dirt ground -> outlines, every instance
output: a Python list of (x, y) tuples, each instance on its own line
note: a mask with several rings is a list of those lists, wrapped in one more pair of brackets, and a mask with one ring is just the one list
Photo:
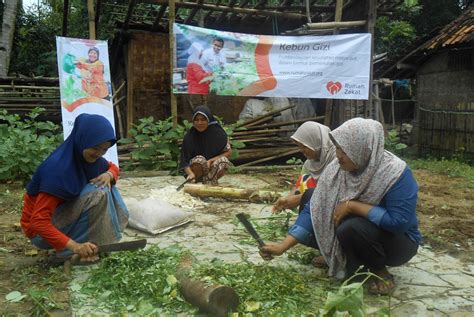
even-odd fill
[[(67, 289), (68, 276), (61, 267), (53, 269), (46, 267), (41, 261), (46, 255), (36, 250), (23, 235), (19, 226), (19, 222), (23, 187), (19, 184), (0, 184), (0, 275), (0, 316), (10, 316), (48, 314), (55, 316), (70, 316), (69, 301)], [(472, 229), (474, 225), (474, 191), (464, 179), (458, 178), (452, 178), (417, 169), (414, 173), (420, 188), (418, 204), (418, 216), (420, 224), (420, 229), (424, 237), (425, 245), (429, 245), (436, 252), (449, 254), (464, 261), (471, 261), (474, 257), (474, 234)], [(287, 190), (290, 184), (294, 182), (296, 172), (290, 171), (282, 171), (269, 174), (252, 174), (253, 176), (273, 182), (272, 190)], [(13, 290), (30, 295), (18, 303), (8, 303), (4, 297)]]

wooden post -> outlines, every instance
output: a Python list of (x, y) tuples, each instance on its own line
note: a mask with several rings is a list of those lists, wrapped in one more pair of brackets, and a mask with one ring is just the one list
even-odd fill
[(96, 38), (95, 18), (94, 7), (94, 0), (87, 0), (88, 15), (89, 27), (89, 37), (91, 40), (95, 40)]
[[(367, 26), (367, 30), (371, 35), (371, 47), (370, 64), (369, 90), (368, 108), (373, 109), (374, 107), (372, 98), (373, 84), (373, 64), (374, 48), (374, 44), (375, 28), (376, 18), (377, 0), (368, 0), (368, 11)], [(376, 114), (377, 113), (378, 109), (375, 109)]]
[(68, 18), (69, 12), (69, 0), (64, 0), (63, 13), (62, 36), (65, 37), (67, 36)]
[(177, 102), (176, 97), (173, 92), (173, 81), (174, 59), (175, 54), (174, 50), (175, 44), (174, 37), (173, 26), (175, 19), (175, 0), (169, 0), (169, 32), (170, 54), (170, 99), (171, 111), (173, 126), (176, 127), (178, 122), (177, 106)]

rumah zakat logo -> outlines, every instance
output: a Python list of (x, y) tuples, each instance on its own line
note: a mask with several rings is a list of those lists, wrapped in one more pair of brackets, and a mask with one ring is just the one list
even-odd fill
[(328, 91), (331, 95), (334, 95), (338, 93), (342, 88), (342, 84), (340, 82), (336, 81), (331, 81), (327, 83), (326, 87)]

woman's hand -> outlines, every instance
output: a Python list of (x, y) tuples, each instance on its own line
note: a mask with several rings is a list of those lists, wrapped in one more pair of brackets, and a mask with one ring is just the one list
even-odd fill
[(108, 187), (110, 191), (111, 184), (114, 179), (114, 177), (112, 173), (108, 171), (106, 172), (101, 174), (97, 177), (90, 180), (90, 182), (96, 186), (101, 188)]
[(283, 254), (286, 250), (284, 246), (282, 244), (278, 243), (267, 243), (259, 249), (259, 253), (264, 260), (269, 260), (273, 259), (273, 256), (279, 256)]
[(300, 204), (302, 195), (287, 195), (289, 196), (279, 198), (274, 205), (272, 211), (273, 213), (277, 213), (285, 209), (292, 209), (296, 207)]
[(66, 247), (74, 253), (80, 256), (81, 261), (92, 261), (97, 259), (98, 250), (98, 246), (93, 243), (90, 242), (80, 243), (75, 242), (73, 239), (70, 239), (66, 245)]
[(189, 172), (191, 173), (187, 174), (186, 180), (189, 182), (194, 183), (196, 183), (196, 177), (194, 173), (193, 172)]
[(288, 204), (288, 196), (286, 197), (281, 197), (277, 200), (273, 206), (272, 211), (274, 213), (278, 213), (287, 208)]
[(342, 222), (342, 220), (350, 214), (350, 200), (349, 200), (339, 203), (336, 207), (333, 217), (334, 223), (336, 227)]

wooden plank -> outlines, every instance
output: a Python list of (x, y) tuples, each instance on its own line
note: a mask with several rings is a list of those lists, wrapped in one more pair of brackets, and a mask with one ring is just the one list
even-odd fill
[(154, 31), (158, 30), (159, 26), (160, 26), (160, 22), (164, 15), (168, 7), (168, 5), (166, 4), (162, 4), (158, 12), (152, 27), (152, 31)]
[(170, 101), (171, 111), (173, 126), (176, 127), (178, 122), (177, 105), (177, 100), (175, 95), (173, 92), (173, 81), (174, 59), (174, 55), (175, 57), (174, 50), (175, 44), (174, 37), (173, 24), (175, 21), (175, 0), (169, 0), (169, 31), (170, 59), (170, 66), (169, 64), (170, 70)]
[[(216, 24), (219, 24), (223, 22), (227, 15), (227, 12), (222, 12), (221, 14), (216, 21)], [(230, 0), (229, 5), (228, 3), (228, 7), (233, 8), (237, 2), (237, 0)]]
[[(200, 9), (199, 7), (196, 7), (192, 9), (184, 23), (185, 24), (190, 24), (194, 18), (196, 14)], [(198, 0), (197, 2), (198, 4), (202, 4), (203, 2), (203, 0)]]

